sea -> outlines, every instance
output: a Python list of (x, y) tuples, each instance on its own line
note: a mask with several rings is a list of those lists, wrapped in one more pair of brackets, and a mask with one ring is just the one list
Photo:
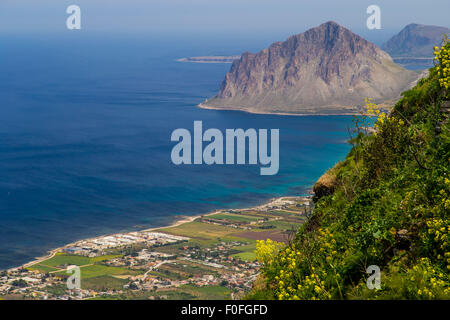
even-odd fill
[[(211, 55), (235, 55), (248, 50), (254, 52), (279, 39), (235, 39), (231, 37), (173, 37), (114, 35), (94, 35), (82, 33), (65, 33), (50, 35), (0, 35), (0, 269), (15, 267), (46, 254), (49, 250), (83, 238), (168, 225), (181, 216), (203, 214), (217, 209), (246, 207), (261, 204), (274, 197), (309, 194), (314, 182), (329, 168), (345, 157), (349, 150), (347, 127), (352, 126), (352, 116), (290, 116), (250, 114), (244, 112), (197, 109), (198, 104), (217, 93), (221, 82), (231, 65), (177, 62), (177, 58)], [(280, 129), (280, 167), (277, 175), (261, 176), (259, 165), (173, 165), (170, 155), (174, 144), (170, 139), (173, 129), (184, 128), (192, 131), (195, 120), (201, 120), (204, 128), (233, 129)]]

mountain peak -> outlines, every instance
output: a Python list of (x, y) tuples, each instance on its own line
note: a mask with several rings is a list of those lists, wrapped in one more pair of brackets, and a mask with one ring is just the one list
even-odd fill
[[(345, 28), (336, 22), (331, 20), (329, 21), (328, 21), (324, 23), (323, 23), (317, 27), (315, 28), (335, 27), (333, 28)], [(312, 29), (314, 29), (313, 27)]]
[(411, 23), (407, 25), (406, 24), (405, 29), (417, 28), (425, 25), (416, 23)]
[(404, 27), (398, 34), (394, 36), (383, 45), (383, 49), (393, 56), (398, 57), (406, 56), (409, 57), (433, 57), (433, 47), (441, 44), (442, 36), (450, 33), (450, 29), (445, 27), (413, 23)]
[(255, 54), (247, 53), (234, 63), (222, 82), (218, 95), (202, 105), (206, 107), (244, 110), (254, 112), (307, 113), (344, 113), (353, 112), (356, 106), (361, 105), (367, 97), (381, 100), (394, 99), (412, 81), (416, 79), (416, 74), (394, 64), (390, 56), (373, 44), (333, 21), (329, 21), (307, 31), (290, 37), (285, 42), (275, 42), (270, 47)]

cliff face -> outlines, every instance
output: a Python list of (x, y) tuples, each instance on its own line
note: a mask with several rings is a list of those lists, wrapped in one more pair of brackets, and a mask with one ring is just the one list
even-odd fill
[(396, 35), (383, 45), (383, 49), (393, 56), (396, 57), (433, 57), (433, 47), (441, 44), (443, 34), (450, 34), (450, 29), (445, 27), (434, 26), (415, 24), (409, 24)]
[(365, 98), (373, 98), (377, 103), (395, 99), (412, 82), (417, 79), (417, 74), (406, 70), (394, 64), (390, 56), (375, 45), (334, 22), (328, 22), (301, 34), (290, 37), (284, 42), (277, 42), (256, 54), (247, 52), (234, 62), (222, 83), (218, 95), (201, 105), (208, 108), (236, 109), (259, 113), (274, 112), (300, 114), (313, 114), (317, 113), (328, 114), (354, 112), (356, 107), (363, 104)]

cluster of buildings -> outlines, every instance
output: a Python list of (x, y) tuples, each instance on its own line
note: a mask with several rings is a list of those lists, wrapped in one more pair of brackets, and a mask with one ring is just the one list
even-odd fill
[[(144, 248), (132, 255), (128, 254), (102, 262), (107, 265), (142, 270), (142, 273), (128, 278), (129, 282), (121, 290), (105, 290), (101, 292), (83, 289), (67, 290), (64, 277), (57, 274), (50, 274), (24, 268), (13, 269), (0, 273), (0, 295), (19, 296), (23, 298), (40, 299), (56, 299), (63, 300), (92, 298), (98, 296), (125, 294), (131, 291), (141, 290), (153, 292), (162, 289), (191, 285), (199, 287), (220, 285), (228, 287), (234, 291), (244, 291), (250, 289), (254, 279), (258, 274), (260, 265), (256, 262), (245, 262), (238, 258), (231, 257), (237, 247), (249, 244), (245, 242), (234, 241), (218, 243), (206, 248), (193, 245), (182, 246), (177, 254), (156, 251), (150, 247)], [(76, 247), (72, 246), (64, 249), (64, 251), (76, 254), (82, 252), (89, 256), (92, 252), (88, 250), (100, 249), (95, 246), (105, 245), (118, 246), (124, 245), (122, 240), (127, 239), (135, 243), (141, 241), (144, 236), (146, 240), (152, 240), (155, 245), (185, 241), (185, 237), (174, 236), (166, 234), (147, 232), (143, 234), (135, 233), (130, 237), (122, 235), (102, 237), (86, 241), (79, 241)], [(211, 274), (198, 273), (191, 277), (181, 276), (176, 279), (164, 276), (163, 267), (165, 263), (184, 266), (181, 270), (185, 269), (187, 264), (204, 265), (206, 270), (211, 270)]]
[(161, 246), (190, 240), (189, 238), (180, 236), (172, 235), (164, 233), (148, 231), (142, 231), (138, 232), (133, 232), (122, 234), (117, 234), (84, 240), (79, 241), (62, 249), (65, 253), (94, 257), (100, 255), (107, 249), (117, 248), (134, 244), (143, 243), (149, 246)]
[(121, 293), (124, 291), (106, 290), (103, 292), (98, 292), (94, 290), (78, 289), (67, 290), (66, 278), (59, 275), (42, 273), (36, 270), (31, 270), (21, 267), (0, 272), (0, 296), (7, 296), (10, 298), (33, 299), (48, 300), (46, 299), (69, 300), (76, 300), (88, 298), (92, 298), (98, 296), (111, 295)]
[(47, 275), (34, 270), (34, 271), (22, 268), (16, 268), (6, 271), (2, 271), (0, 274), (0, 295), (4, 295), (6, 294), (23, 296), (31, 298), (36, 298), (41, 297), (46, 298), (48, 294), (44, 290), (53, 280)]

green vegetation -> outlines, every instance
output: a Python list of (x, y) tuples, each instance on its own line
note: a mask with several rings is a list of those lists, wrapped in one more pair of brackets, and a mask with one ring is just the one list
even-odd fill
[(28, 268), (31, 270), (37, 270), (41, 272), (56, 272), (61, 269), (65, 268), (70, 265), (84, 266), (92, 264), (110, 260), (121, 256), (123, 255), (105, 255), (91, 258), (83, 256), (78, 255), (74, 255), (62, 253), (58, 253), (53, 257), (43, 261)]
[(61, 253), (55, 253), (57, 254), (53, 257), (44, 261), (43, 261), (37, 265), (35, 265), (31, 268), (34, 268), (40, 265), (40, 266), (53, 267), (65, 267), (69, 265), (75, 265), (79, 266), (86, 265), (92, 263), (89, 257), (86, 257), (78, 255), (72, 255)]
[(181, 278), (191, 278), (195, 276), (200, 276), (212, 274), (215, 275), (217, 274), (217, 270), (213, 268), (198, 264), (188, 261), (181, 261), (179, 262), (167, 263), (157, 269), (163, 272), (168, 271), (177, 274)]
[[(226, 212), (218, 213), (183, 224), (158, 230), (177, 235), (188, 236), (188, 240), (171, 244), (157, 245), (143, 242), (135, 243), (127, 246), (103, 249), (102, 256), (94, 257), (58, 252), (52, 257), (30, 266), (25, 270), (32, 278), (38, 272), (46, 274), (40, 284), (44, 287), (33, 293), (33, 299), (43, 298), (42, 291), (48, 293), (51, 298), (63, 297), (81, 298), (76, 294), (69, 291), (65, 283), (69, 275), (66, 270), (69, 265), (79, 266), (81, 270), (81, 287), (85, 290), (83, 298), (94, 299), (116, 299), (120, 300), (133, 299), (181, 299), (185, 300), (202, 299), (230, 299), (232, 291), (238, 298), (248, 291), (250, 283), (246, 280), (257, 275), (258, 266), (248, 262), (255, 261), (256, 238), (262, 239), (269, 235), (276, 239), (284, 239), (285, 231), (299, 226), (304, 220), (298, 202), (303, 203), (308, 201), (301, 198), (295, 203), (279, 201), (279, 207), (288, 208), (289, 212), (283, 212), (265, 208), (257, 209), (244, 209), (230, 213)], [(14, 282), (15, 290), (31, 285), (24, 280)], [(147, 252), (157, 252), (170, 254), (160, 256), (156, 254), (152, 257), (146, 256)], [(15, 296), (9, 295), (5, 299), (11, 299)]]
[[(108, 275), (135, 275), (139, 273), (138, 271), (132, 270), (125, 268), (93, 264), (95, 265), (91, 265), (83, 266), (80, 268), (82, 280), (83, 279)], [(55, 274), (62, 275), (67, 275), (66, 270), (59, 271)]]
[(232, 255), (232, 257), (242, 259), (240, 260), (247, 261), (252, 261), (256, 260), (255, 248), (256, 246), (256, 241), (252, 240), (247, 240), (251, 242), (251, 243), (247, 245), (241, 246), (234, 248), (239, 251), (241, 252)]
[(206, 300), (210, 299), (217, 300), (226, 300), (230, 299), (231, 290), (225, 287), (219, 286), (212, 286), (198, 287), (191, 285), (186, 285), (176, 288), (154, 291), (140, 291), (130, 292), (126, 294), (122, 294), (106, 296), (98, 296), (89, 300), (132, 300), (153, 299), (157, 300), (161, 299), (168, 300)]
[[(334, 167), (315, 186), (315, 209), (310, 219), (300, 228), (291, 244), (283, 248), (273, 242), (259, 242), (257, 246), (257, 258), (263, 262), (262, 275), (247, 298), (254, 299), (450, 299), (450, 216), (450, 126), (445, 114), (441, 111), (444, 101), (448, 100), (448, 79), (450, 43), (446, 42), (436, 54), (439, 67), (431, 68), (429, 77), (420, 81), (416, 87), (404, 93), (390, 114), (383, 113), (371, 101), (367, 103), (367, 113), (355, 119), (355, 136), (351, 141), (353, 147), (345, 160)], [(366, 271), (371, 264), (381, 268), (381, 289), (369, 290), (366, 284), (369, 275)], [(375, 122), (373, 134), (368, 134), (367, 125), (371, 119)]]
[(229, 214), (216, 214), (214, 215), (208, 216), (207, 218), (213, 219), (224, 220), (232, 222), (248, 222), (257, 221), (258, 219), (258, 217), (246, 216), (247, 215)]
[(67, 289), (67, 285), (65, 283), (63, 284), (59, 284), (47, 286), (42, 290), (47, 292), (52, 296), (60, 296), (66, 294)]
[(83, 290), (84, 289), (88, 289), (98, 291), (105, 291), (109, 289), (115, 290), (119, 290), (123, 289), (123, 287), (128, 281), (125, 279), (120, 279), (107, 275), (103, 275), (101, 276), (88, 278), (81, 282)]
[(209, 224), (205, 228), (205, 224), (200, 222), (194, 221), (195, 222), (186, 223), (176, 227), (172, 227), (164, 229), (161, 229), (161, 231), (171, 234), (179, 235), (188, 237), (196, 239), (200, 239), (207, 240), (212, 238), (216, 238), (225, 236), (231, 233), (231, 229), (224, 226), (214, 225)]
[(190, 285), (186, 285), (179, 288), (184, 292), (188, 293), (197, 297), (196, 299), (205, 300), (226, 300), (230, 299), (231, 290), (225, 287), (219, 286), (212, 286), (198, 287)]
[(239, 253), (232, 255), (233, 257), (238, 258), (244, 261), (252, 261), (256, 260), (256, 255), (254, 251), (254, 250), (250, 251), (247, 251)]
[(40, 264), (36, 264), (31, 267), (27, 268), (30, 270), (36, 270), (42, 273), (45, 273), (56, 272), (60, 269)]

